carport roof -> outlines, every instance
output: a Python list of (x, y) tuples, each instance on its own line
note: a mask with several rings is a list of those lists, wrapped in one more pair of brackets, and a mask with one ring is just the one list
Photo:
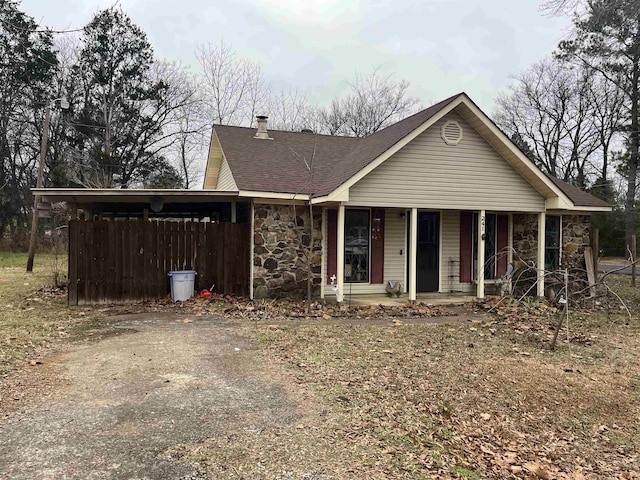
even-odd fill
[(184, 189), (111, 189), (107, 188), (93, 189), (71, 188), (37, 188), (31, 190), (34, 194), (39, 195), (46, 201), (84, 204), (97, 203), (149, 203), (152, 197), (162, 197), (165, 201), (174, 203), (203, 202), (209, 201), (220, 202), (238, 200), (239, 192), (235, 191), (192, 190)]

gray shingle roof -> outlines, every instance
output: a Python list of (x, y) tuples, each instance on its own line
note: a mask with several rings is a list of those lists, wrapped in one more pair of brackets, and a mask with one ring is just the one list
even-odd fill
[[(239, 190), (248, 190), (283, 193), (311, 194), (317, 197), (330, 193), (375, 159), (429, 119), (462, 94), (458, 94), (402, 120), (365, 138), (318, 135), (310, 133), (269, 130), (269, 134), (274, 140), (254, 139), (255, 128), (234, 127), (219, 125), (214, 126), (217, 135)], [(312, 158), (313, 175), (309, 174), (306, 164), (311, 163)]]
[(589, 207), (610, 207), (611, 205), (605, 201), (586, 192), (577, 187), (557, 178), (547, 175), (547, 176), (576, 206)]

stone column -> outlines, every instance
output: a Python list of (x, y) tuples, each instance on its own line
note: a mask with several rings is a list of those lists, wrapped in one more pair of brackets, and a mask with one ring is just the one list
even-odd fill
[(538, 297), (544, 297), (545, 279), (545, 228), (546, 216), (545, 212), (538, 213), (538, 225), (537, 256), (537, 264), (538, 274), (537, 293)]

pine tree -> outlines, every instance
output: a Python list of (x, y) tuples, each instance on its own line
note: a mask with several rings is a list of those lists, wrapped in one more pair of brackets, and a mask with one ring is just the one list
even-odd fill
[(151, 70), (154, 61), (153, 50), (143, 30), (119, 9), (112, 8), (98, 12), (89, 24), (83, 30), (79, 61), (72, 71), (81, 87), (77, 94), (75, 111), (78, 115), (76, 131), (74, 135), (74, 145), (77, 152), (75, 162), (84, 164), (75, 178), (76, 182), (89, 186), (119, 186), (123, 188), (143, 182), (145, 172), (153, 171), (161, 150), (167, 147), (163, 142), (163, 131), (170, 108), (165, 97), (168, 86), (161, 80), (152, 77)]

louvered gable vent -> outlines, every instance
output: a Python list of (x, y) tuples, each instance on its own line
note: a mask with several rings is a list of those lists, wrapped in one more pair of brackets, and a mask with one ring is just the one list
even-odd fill
[(459, 123), (453, 120), (449, 120), (444, 123), (441, 130), (441, 136), (444, 141), (449, 145), (456, 145), (462, 140), (463, 136), (463, 130)]

